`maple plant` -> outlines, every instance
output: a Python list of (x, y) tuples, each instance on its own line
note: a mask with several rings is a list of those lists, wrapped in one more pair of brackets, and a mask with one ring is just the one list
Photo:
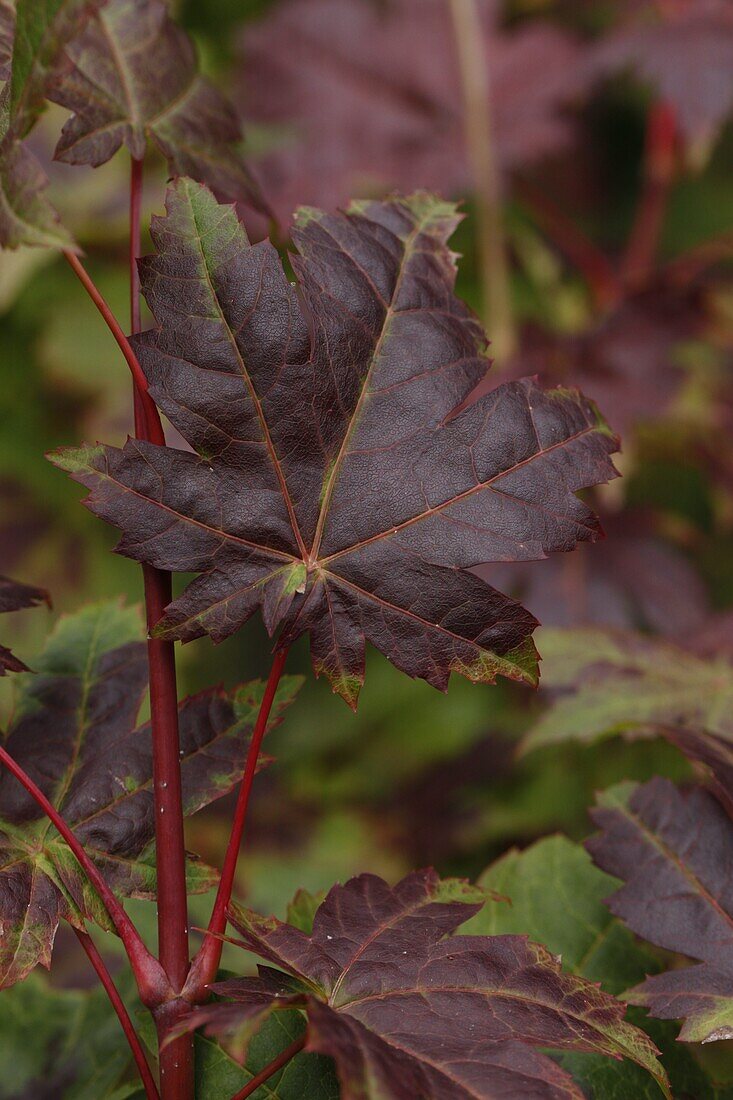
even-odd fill
[[(716, 920), (730, 920), (731, 900), (706, 888), (716, 858), (677, 852), (694, 820), (729, 860), (732, 762), (720, 728), (693, 699), (618, 701), (619, 678), (653, 676), (672, 651), (650, 643), (606, 648), (608, 712), (592, 721), (582, 712), (583, 689), (597, 674), (599, 642), (560, 657), (559, 689), (582, 686), (541, 719), (527, 745), (651, 724), (714, 775), (713, 792), (680, 793), (662, 783), (611, 789), (596, 814), (604, 833), (588, 845), (604, 874), (570, 841), (504, 857), (475, 884), (417, 869), (393, 885), (363, 873), (319, 896), (298, 891), (284, 921), (247, 909), (233, 898), (250, 801), (267, 734), (296, 702), (301, 679), (284, 674), (290, 647), (308, 636), (313, 669), (355, 710), (364, 680), (367, 641), (404, 674), (446, 691), (453, 673), (485, 686), (501, 677), (533, 686), (539, 678), (534, 615), (493, 585), (490, 565), (518, 566), (597, 540), (602, 527), (580, 492), (612, 479), (618, 441), (593, 403), (572, 387), (544, 388), (531, 376), (490, 384), (485, 329), (455, 292), (457, 257), (449, 243), (460, 219), (454, 204), (426, 192), (353, 202), (340, 214), (299, 207), (287, 258), (268, 239), (252, 244), (239, 215), (246, 208), (270, 219), (272, 206), (241, 153), (238, 113), (200, 72), (193, 43), (159, 0), (0, 0), (0, 244), (39, 247), (60, 251), (109, 327), (133, 381), (134, 435), (121, 446), (87, 443), (56, 449), (50, 461), (88, 489), (87, 508), (121, 532), (116, 550), (141, 564), (146, 623), (119, 602), (98, 603), (61, 618), (29, 668), (0, 646), (0, 674), (18, 674), (16, 705), (0, 748), (0, 986), (11, 987), (50, 963), (58, 925), (69, 924), (94, 969), (129, 1045), (137, 1080), (123, 1067), (96, 1096), (215, 1100), (259, 1095), (356, 1100), (530, 1097), (549, 1099), (672, 1093), (655, 1038), (627, 1017), (627, 1004), (645, 1004), (660, 1019), (687, 1017), (684, 1039), (728, 1038), (729, 991), (715, 985)], [(65, 164), (97, 167), (124, 148), (129, 161), (129, 323), (114, 316), (47, 195), (44, 172), (28, 140), (48, 101), (69, 111), (54, 154)], [(273, 643), (269, 678), (178, 699), (175, 644), (206, 636), (220, 643), (259, 612)], [(567, 140), (555, 108), (578, 89), (571, 38), (551, 35), (558, 69), (550, 97), (538, 94), (524, 136), (506, 112), (499, 147), (507, 169), (538, 126), (551, 146)], [(236, 790), (228, 841), (216, 869), (186, 851), (184, 819)], [(606, 333), (636, 309), (635, 284), (657, 246), (656, 190), (627, 255), (624, 288), (606, 263), (615, 308)], [(144, 163), (148, 152), (165, 160), (170, 182), (150, 226), (152, 252), (140, 257)], [(626, 997), (650, 959), (616, 918), (656, 945), (701, 959), (699, 967), (656, 974)], [(657, 916), (656, 893), (678, 888), (680, 878), (704, 885), (693, 898), (705, 936), (691, 937), (676, 903)], [(543, 860), (554, 860), (593, 915), (573, 922), (542, 872)], [(448, 143), (437, 158), (429, 133), (419, 147), (430, 183), (449, 166), (463, 186), (464, 158)], [(44, 589), (1, 578), (0, 612), (50, 602)], [(609, 975), (592, 951), (609, 928), (628, 956), (627, 982)], [(130, 990), (108, 970), (97, 929), (119, 938), (133, 976)], [(189, 895), (216, 891), (199, 947), (190, 946)], [(157, 904), (157, 946), (152, 949), (124, 903), (145, 898)], [(501, 37), (505, 57), (541, 55), (548, 38), (518, 32)], [(686, 680), (719, 686), (721, 671), (689, 656)], [(454, 86), (438, 89), (427, 116), (456, 112)], [(243, 949), (241, 975), (220, 968), (225, 942)], [(441, 50), (446, 9), (430, 2), (430, 33)], [(606, 1074), (609, 1058), (619, 1067), (606, 1092), (588, 1091), (593, 1073)], [(536, 923), (528, 893), (537, 879), (547, 918)], [(387, 33), (377, 52), (393, 73), (395, 38)], [(284, 20), (287, 33), (300, 37), (303, 3)], [(605, 911), (600, 896), (614, 889), (610, 874), (628, 883)], [(660, 857), (658, 817), (673, 806)], [(628, 60), (620, 45), (595, 70)], [(70, 1004), (60, 991), (47, 999), (51, 1014)], [(505, 882), (520, 904), (507, 911)], [(636, 881), (641, 860), (655, 875)], [(236, 1068), (222, 1077), (217, 1057)]]

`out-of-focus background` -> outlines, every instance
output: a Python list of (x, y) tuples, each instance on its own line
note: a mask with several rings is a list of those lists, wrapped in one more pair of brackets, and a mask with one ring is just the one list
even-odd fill
[[(487, 383), (534, 372), (550, 384), (581, 385), (622, 437), (621, 479), (592, 496), (609, 536), (604, 543), (537, 564), (488, 566), (481, 571), (496, 586), (519, 597), (549, 627), (597, 624), (659, 636), (697, 655), (733, 652), (733, 372), (733, 6), (729, 0), (506, 0), (182, 0), (175, 13), (197, 40), (204, 70), (228, 92), (241, 112), (250, 160), (277, 215), (276, 227), (241, 209), (253, 238), (272, 232), (286, 250), (291, 213), (300, 203), (332, 209), (354, 197), (429, 188), (461, 201), (466, 215), (457, 235), (460, 294), (483, 316), (497, 361)], [(372, 651), (357, 715), (312, 677), (268, 747), (277, 762), (258, 778), (237, 893), (255, 907), (280, 914), (298, 886), (319, 890), (356, 871), (373, 870), (392, 880), (414, 866), (434, 865), (443, 873), (476, 876), (504, 850), (558, 830), (578, 839), (587, 836), (593, 791), (619, 779), (688, 774), (679, 753), (656, 740), (558, 744), (517, 756), (517, 744), (546, 708), (552, 683), (535, 693), (512, 684), (478, 688), (456, 678), (447, 697), (405, 677)], [(115, 345), (63, 262), (51, 254), (30, 249), (0, 256), (0, 571), (51, 589), (54, 611), (7, 617), (2, 629), (28, 664), (56, 617), (99, 598), (141, 599), (139, 567), (111, 553), (116, 534), (78, 505), (82, 492), (44, 459), (44, 451), (85, 439), (119, 443), (130, 429), (130, 382)], [(127, 161), (122, 155), (96, 171), (49, 164), (53, 200), (88, 255), (89, 269), (120, 317), (126, 318)], [(256, 621), (218, 648), (203, 639), (179, 650), (182, 694), (220, 681), (229, 686), (267, 672), (271, 642)], [(188, 847), (216, 863), (226, 842), (229, 804), (223, 801), (188, 823)], [(152, 154), (146, 169), (145, 212), (161, 210), (165, 168)], [(47, 159), (64, 116), (54, 107), (31, 139)], [(292, 652), (291, 671), (310, 670), (306, 643)], [(10, 676), (0, 686), (2, 709), (12, 706)], [(136, 903), (141, 919), (153, 927), (152, 906)], [(205, 921), (205, 901), (195, 900), (194, 924)]]

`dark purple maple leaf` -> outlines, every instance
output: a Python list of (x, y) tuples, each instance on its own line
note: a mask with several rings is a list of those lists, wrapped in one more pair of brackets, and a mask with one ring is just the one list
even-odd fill
[[(44, 589), (19, 582), (0, 575), (0, 613), (7, 613), (35, 606), (42, 602), (50, 606), (50, 598), (48, 592)], [(0, 645), (0, 676), (4, 676), (8, 670), (16, 672), (27, 671), (27, 666), (12, 654), (8, 648)]]
[(634, 1060), (665, 1082), (650, 1040), (623, 1020), (624, 1006), (587, 980), (562, 972), (557, 957), (522, 936), (453, 936), (457, 928), (479, 910), (488, 896), (458, 879), (440, 881), (434, 871), (413, 872), (392, 888), (374, 875), (362, 875), (332, 889), (315, 913), (312, 934), (234, 906), (229, 915), (244, 948), (267, 961), (258, 978), (230, 979), (211, 987), (222, 1000), (198, 1010), (187, 1027), (202, 1026), (222, 1039), (235, 1057), (244, 1057), (249, 1036), (266, 1015), (284, 1008), (301, 1007), (308, 1015), (308, 1049), (334, 1057), (346, 1100), (368, 1097), (435, 1100), (521, 1096), (570, 1100), (584, 1096), (565, 1071), (535, 1047), (591, 1051)]
[[(659, 946), (700, 962), (648, 978), (625, 996), (632, 1003), (646, 1006), (654, 1017), (685, 1020), (679, 1039), (695, 1043), (733, 1038), (733, 879), (729, 873), (733, 860), (733, 822), (720, 801), (701, 787), (682, 792), (666, 780), (657, 778), (641, 786), (629, 782), (604, 793), (592, 817), (602, 831), (586, 843), (593, 858), (600, 867), (625, 883), (607, 902), (612, 913), (625, 921), (636, 934)], [(730, 747), (719, 739), (674, 730), (673, 737), (684, 750), (714, 769), (717, 784), (725, 784), (727, 805), (732, 801)]]
[(167, 159), (171, 173), (206, 181), (221, 197), (246, 201), (267, 215), (268, 208), (255, 181), (236, 147), (243, 136), (233, 107), (209, 81), (199, 75), (194, 45), (184, 30), (174, 23), (163, 0), (107, 0), (86, 22), (81, 32), (70, 41), (46, 90), (49, 97), (74, 113), (64, 127), (55, 155), (65, 163), (101, 165), (125, 143), (134, 157), (142, 160), (149, 138)]
[(356, 206), (334, 217), (304, 208), (295, 233), (298, 255), (292, 257), (304, 306), (286, 279), (279, 257), (268, 241), (251, 247), (232, 209), (219, 206), (206, 189), (182, 179), (168, 192), (168, 217), (153, 220), (156, 254), (141, 264), (142, 286), (159, 327), (134, 341), (155, 400), (197, 454), (130, 441), (121, 449), (99, 446), (59, 452), (53, 460), (92, 490), (87, 505), (123, 531), (118, 551), (168, 570), (202, 573), (168, 609), (155, 634), (187, 640), (208, 633), (215, 641), (230, 635), (260, 607), (269, 632), (280, 628), (280, 646), (309, 631), (314, 669), (353, 705), (363, 680), (365, 638), (407, 673), (445, 690), (451, 671), (489, 683), (499, 674), (535, 683), (534, 618), (467, 569), (483, 561), (533, 560), (599, 536), (597, 519), (574, 491), (612, 477), (616, 441), (592, 405), (574, 390), (543, 391), (531, 378), (503, 385), (452, 418), (450, 414), (486, 373), (485, 336), (475, 316), (454, 296), (455, 260), (446, 243), (457, 221), (454, 207), (427, 195)]
[[(274, 147), (260, 163), (264, 186), (283, 222), (289, 221), (297, 205), (306, 201), (332, 211), (352, 196), (427, 188), (458, 196), (472, 189), (465, 146), (461, 85), (450, 6), (446, 0), (389, 0), (385, 5), (366, 0), (285, 0), (270, 10), (260, 24), (249, 24), (243, 32), (238, 75), (238, 100), (243, 120), (274, 130)], [(582, 91), (585, 81), (579, 43), (566, 32), (541, 21), (506, 32), (499, 28), (499, 4), (492, 0), (480, 0), (492, 90), (492, 112), (497, 153), (502, 168), (510, 169), (568, 145), (573, 131), (562, 109)]]
[[(155, 898), (155, 866), (152, 848), (156, 813), (152, 777), (152, 738), (149, 724), (135, 725), (147, 684), (147, 663), (144, 643), (128, 639), (141, 633), (136, 613), (103, 603), (62, 621), (37, 661), (38, 675), (24, 685), (4, 746), (54, 804), (116, 892), (126, 896)], [(18, 982), (37, 964), (49, 965), (57, 926), (62, 918), (82, 929), (87, 918), (111, 930), (108, 914), (69, 849), (15, 778), (3, 769), (0, 782), (0, 988)], [(189, 815), (230, 791), (240, 776), (263, 685), (252, 683), (230, 697), (215, 689), (182, 701), (179, 712), (184, 813)], [(208, 889), (216, 874), (195, 861), (190, 864), (189, 889)], [(275, 722), (293, 695), (293, 681), (281, 696)]]
[(607, 73), (623, 68), (632, 68), (641, 81), (652, 86), (657, 96), (674, 108), (682, 135), (690, 146), (708, 147), (733, 109), (733, 10), (728, 0), (677, 0), (665, 5), (649, 1), (632, 5), (629, 17), (598, 43), (591, 64), (598, 72)]

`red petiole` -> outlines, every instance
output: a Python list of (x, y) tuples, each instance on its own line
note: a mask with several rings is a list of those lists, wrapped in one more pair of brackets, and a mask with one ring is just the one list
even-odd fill
[(288, 654), (288, 647), (277, 650), (274, 658), (250, 743), (230, 836), (213, 909), (204, 941), (192, 964), (186, 991), (193, 1001), (205, 998), (207, 986), (213, 981), (220, 962), (223, 945), (221, 936), (226, 926), (227, 919), (226, 915), (233, 889), (236, 870), (251, 792), (262, 743), (271, 709)]
[(80, 929), (74, 928), (78, 940), (90, 961), (105, 990), (116, 1013), (129, 1044), (143, 1084), (148, 1100), (159, 1100), (159, 1093), (136, 1031), (112, 978), (104, 962), (91, 937)]
[(0, 745), (0, 761), (18, 780), (53, 824), (67, 844), (101, 898), (128, 955), (143, 1003), (149, 1005), (160, 1003), (169, 998), (169, 984), (163, 969), (147, 949), (135, 927), (121, 904), (107, 884), (100, 872), (57, 810), (21, 766)]

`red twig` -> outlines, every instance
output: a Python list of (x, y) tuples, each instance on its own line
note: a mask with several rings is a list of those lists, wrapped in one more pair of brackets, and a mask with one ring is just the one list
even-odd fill
[(60, 814), (21, 766), (0, 745), (0, 761), (18, 780), (53, 824), (67, 844), (101, 898), (127, 952), (143, 1002), (147, 1004), (159, 1002), (167, 997), (168, 985), (164, 973), (158, 962), (148, 951), (131, 920), (97, 868)]
[(254, 729), (248, 753), (219, 885), (207, 932), (202, 945), (192, 964), (189, 982), (187, 988), (193, 1000), (201, 999), (205, 994), (206, 988), (214, 978), (220, 961), (223, 943), (220, 937), (226, 926), (226, 912), (231, 898), (238, 859), (252, 787), (260, 751), (272, 705), (288, 654), (288, 647), (276, 651)]
[[(178, 705), (174, 643), (148, 637), (148, 655), (153, 748), (153, 774), (155, 798), (159, 960), (176, 993), (183, 988), (189, 969), (189, 953), (185, 847), (179, 748)], [(193, 1097), (193, 1056), (192, 1037), (184, 1035), (160, 1050), (161, 1089), (164, 1100), (186, 1100)], [(131, 320), (133, 334), (141, 329), (140, 288), (137, 261), (140, 250), (140, 219), (142, 188), (142, 162), (133, 159), (131, 167), (129, 269)], [(143, 564), (146, 616), (149, 635), (171, 600), (171, 576), (167, 573)], [(150, 426), (156, 426), (145, 400), (153, 407), (158, 427), (161, 422), (149, 395), (136, 384), (134, 390), (136, 435), (149, 441), (165, 443), (161, 427), (160, 438), (151, 439)]]
[(138, 1036), (123, 1002), (107, 968), (91, 937), (84, 931), (74, 928), (77, 937), (99, 978), (117, 1015), (128, 1042), (142, 1081), (148, 1100), (159, 1100), (158, 1090)]
[(249, 1081), (247, 1085), (233, 1096), (230, 1100), (245, 1100), (249, 1097), (265, 1082), (304, 1048), (307, 1036), (304, 1035), (289, 1046), (258, 1074)]
[(608, 257), (582, 231), (543, 191), (526, 180), (519, 179), (515, 184), (518, 197), (530, 210), (543, 230), (585, 278), (597, 308), (606, 309), (621, 298), (622, 289), (620, 281)]
[(643, 283), (653, 268), (664, 222), (669, 194), (674, 180), (677, 127), (674, 109), (664, 102), (659, 102), (650, 109), (647, 120), (642, 188), (637, 211), (631, 231), (623, 264), (624, 279), (628, 285), (637, 286)]
[(165, 444), (164, 434), (156, 406), (149, 395), (147, 381), (137, 358), (127, 338), (121, 328), (108, 304), (93, 282), (80, 260), (71, 251), (65, 251), (64, 255), (103, 318), (120, 349), (130, 369), (137, 392), (140, 396), (141, 404), (144, 408), (145, 424), (144, 438), (161, 445)]

